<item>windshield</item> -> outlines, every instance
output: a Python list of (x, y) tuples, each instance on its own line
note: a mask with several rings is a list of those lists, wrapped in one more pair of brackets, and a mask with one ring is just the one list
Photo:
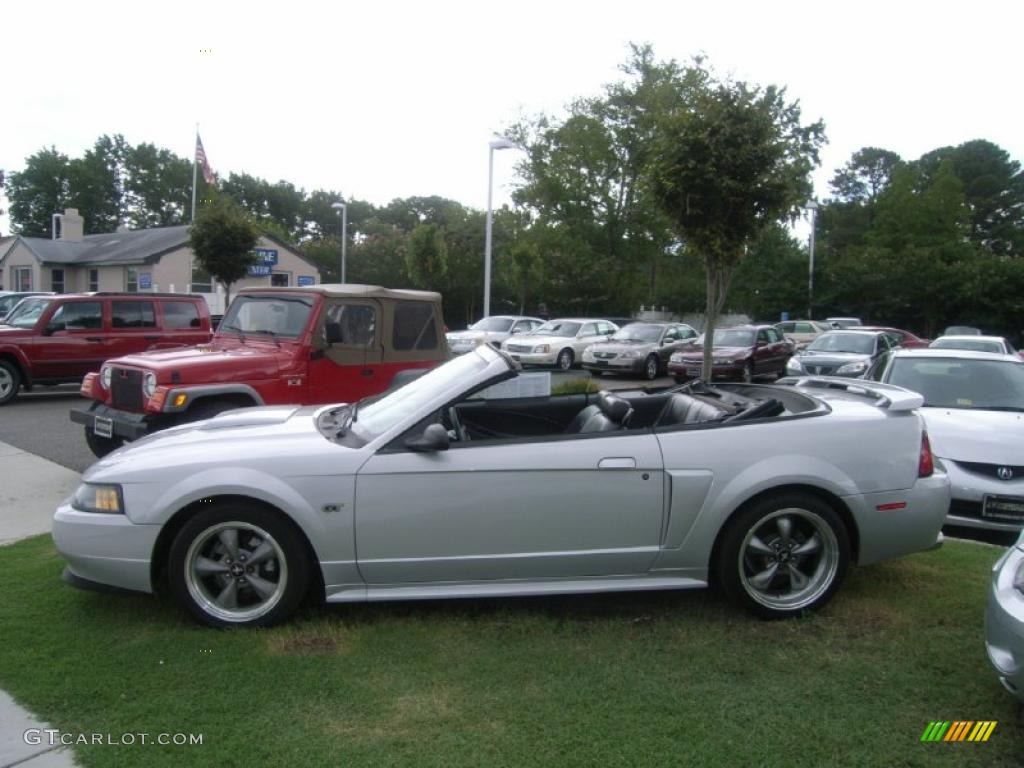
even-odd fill
[(243, 295), (235, 298), (218, 328), (218, 335), (223, 331), (247, 334), (263, 334), (296, 339), (305, 329), (311, 312), (313, 301), (312, 297), (276, 295), (271, 296)]
[(1004, 353), (1005, 351), (1003, 344), (995, 340), (953, 339), (940, 338), (929, 345), (933, 348), (967, 350), (985, 352)]
[(820, 336), (808, 345), (807, 350), (829, 352), (871, 355), (874, 350), (874, 336), (859, 334), (847, 334), (827, 333)]
[(52, 300), (48, 298), (38, 299), (33, 299), (29, 298), (24, 300), (16, 306), (4, 320), (5, 324), (22, 328), (33, 328)]
[(973, 360), (950, 358), (924, 358), (898, 357), (893, 360), (887, 376), (887, 382), (918, 392), (924, 397), (924, 406), (956, 408), (1024, 411), (1024, 363), (998, 360)]
[[(714, 347), (750, 347), (754, 345), (754, 331), (750, 330), (724, 329), (714, 331)], [(705, 336), (701, 335), (698, 343), (703, 344)]]
[(631, 324), (622, 328), (609, 338), (615, 341), (636, 341), (652, 343), (658, 342), (662, 334), (662, 327), (655, 325), (635, 324)]
[(412, 414), (420, 410), (430, 400), (459, 382), (468, 380), (488, 366), (497, 352), (482, 352), (488, 349), (485, 345), (475, 351), (455, 358), (379, 399), (359, 407), (352, 429), (367, 441), (385, 432)]
[(495, 317), (488, 317), (480, 320), (469, 327), (469, 330), (491, 332), (508, 332), (512, 326), (513, 318)]
[(575, 337), (580, 329), (580, 323), (563, 321), (549, 321), (535, 329), (532, 333), (534, 335), (541, 335), (563, 337)]

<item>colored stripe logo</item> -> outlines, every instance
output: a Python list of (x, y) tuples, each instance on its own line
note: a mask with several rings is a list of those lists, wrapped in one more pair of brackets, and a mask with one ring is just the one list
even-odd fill
[(997, 721), (931, 721), (920, 739), (922, 742), (953, 741), (960, 742), (967, 741), (978, 742), (987, 741), (997, 725)]

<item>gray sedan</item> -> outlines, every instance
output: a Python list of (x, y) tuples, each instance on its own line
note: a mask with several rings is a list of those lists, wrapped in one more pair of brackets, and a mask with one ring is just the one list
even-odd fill
[(597, 375), (604, 373), (630, 373), (640, 375), (649, 380), (655, 379), (660, 373), (664, 373), (670, 356), (675, 351), (694, 342), (698, 336), (697, 331), (687, 324), (671, 323), (632, 323), (620, 329), (607, 340), (594, 343), (584, 350), (581, 362), (583, 368)]
[(872, 563), (934, 546), (950, 499), (947, 476), (933, 464), (917, 409), (921, 397), (898, 387), (806, 379), (789, 386), (683, 387), (659, 393), (550, 394), (550, 372), (526, 373), (507, 355), (483, 344), (394, 391), (355, 403), (322, 407), (282, 406), (244, 409), (166, 430), (127, 445), (91, 466), (75, 494), (56, 511), (52, 537), (69, 564), (64, 577), (76, 585), (152, 592), (163, 585), (197, 619), (215, 626), (266, 625), (290, 616), (308, 593), (332, 603), (695, 588), (715, 579), (735, 602), (766, 618), (794, 616), (828, 602), (851, 565)]
[(989, 591), (986, 618), (986, 644), (988, 656), (1004, 686), (1024, 703), (1024, 531), (1021, 535), (1015, 547), (1011, 547), (995, 565), (991, 587)]

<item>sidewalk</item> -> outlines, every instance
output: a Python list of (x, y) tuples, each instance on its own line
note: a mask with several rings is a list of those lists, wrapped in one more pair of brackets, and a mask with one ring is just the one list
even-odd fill
[[(53, 513), (58, 504), (73, 492), (79, 481), (77, 473), (0, 441), (0, 465), (5, 479), (0, 485), (0, 546), (31, 536), (51, 531)], [(52, 728), (21, 707), (4, 691), (0, 690), (0, 768), (74, 768), (73, 751), (67, 747), (51, 746), (45, 730)], [(26, 731), (30, 742), (39, 741), (38, 745), (26, 742)]]

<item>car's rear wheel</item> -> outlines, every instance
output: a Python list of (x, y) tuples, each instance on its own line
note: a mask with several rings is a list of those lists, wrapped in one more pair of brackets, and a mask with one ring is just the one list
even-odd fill
[(791, 617), (815, 609), (829, 601), (843, 580), (850, 563), (849, 535), (840, 517), (828, 504), (809, 494), (792, 492), (766, 497), (746, 508), (733, 518), (724, 532), (716, 565), (716, 575), (724, 591), (731, 599), (757, 615), (771, 619)]
[(559, 352), (556, 363), (558, 368), (561, 370), (566, 371), (572, 368), (574, 361), (574, 352), (570, 349), (566, 348)]
[(3, 405), (13, 400), (17, 396), (21, 383), (21, 377), (20, 372), (15, 365), (5, 360), (0, 360), (0, 405)]
[(659, 361), (657, 355), (650, 355), (645, 361), (643, 370), (645, 379), (649, 380), (653, 380), (657, 377), (659, 370)]
[(266, 626), (283, 620), (293, 613), (302, 601), (309, 583), (311, 565), (299, 534), (275, 512), (259, 506), (248, 506), (241, 503), (220, 503), (201, 511), (185, 523), (174, 539), (169, 554), (168, 569), (171, 592), (179, 604), (196, 619), (212, 626)]
[(85, 438), (87, 444), (92, 453), (98, 458), (102, 458), (125, 444), (125, 439), (118, 437), (103, 437), (96, 434), (91, 426), (86, 426), (84, 430)]

